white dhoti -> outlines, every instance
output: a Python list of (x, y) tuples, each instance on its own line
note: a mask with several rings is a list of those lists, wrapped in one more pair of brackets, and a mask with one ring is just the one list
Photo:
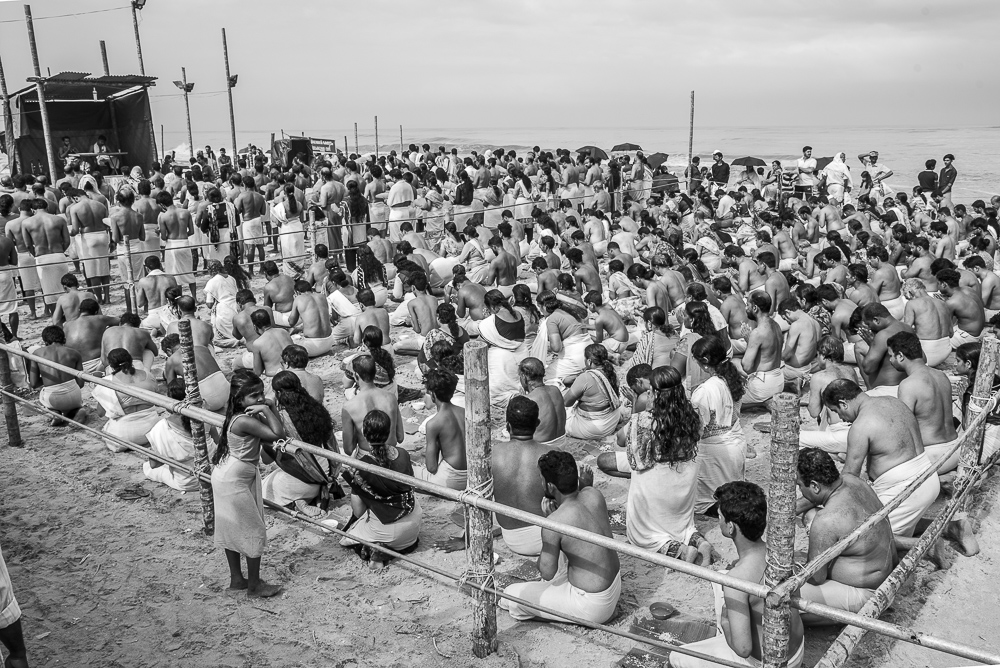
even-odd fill
[[(105, 433), (123, 440), (140, 445), (148, 444), (148, 434), (161, 418), (155, 407), (135, 412), (121, 417), (108, 419), (101, 431)], [(113, 452), (126, 452), (127, 448), (116, 442), (105, 438), (105, 445)]]
[(141, 321), (140, 327), (151, 332), (156, 332), (157, 337), (165, 334), (167, 327), (178, 319), (170, 305), (164, 305), (149, 311), (146, 318)]
[[(935, 501), (940, 493), (940, 483), (937, 475), (932, 475), (892, 512), (888, 516), (894, 536), (907, 537), (912, 536), (918, 522)], [(933, 465), (925, 452), (912, 459), (902, 463), (885, 472), (872, 482), (872, 486), (882, 504), (887, 504), (904, 490), (916, 478)]]
[(603, 411), (595, 412), (580, 410), (578, 406), (571, 406), (566, 409), (566, 435), (572, 438), (588, 440), (601, 440), (612, 436), (616, 433), (621, 417), (620, 408), (608, 408)]
[[(402, 233), (400, 229), (401, 224), (413, 218), (411, 206), (399, 206), (397, 207), (389, 207), (388, 224), (389, 240), (395, 244), (399, 243), (402, 239)], [(458, 225), (460, 231), (464, 226)]]
[(321, 488), (320, 484), (311, 484), (300, 480), (280, 469), (276, 469), (262, 479), (262, 490), (263, 498), (283, 506), (289, 506), (298, 501), (310, 502), (320, 494)]
[(955, 452), (950, 455), (946, 456), (948, 452), (956, 443), (962, 439), (963, 435), (959, 434), (954, 440), (944, 443), (928, 445), (924, 445), (924, 452), (930, 460), (933, 465), (942, 459), (945, 459), (945, 463), (938, 470), (938, 474), (944, 474), (955, 470), (958, 466), (962, 448), (958, 448)]
[[(605, 591), (594, 593), (586, 592), (571, 584), (568, 579), (568, 568), (564, 556), (560, 554), (560, 567), (555, 576), (549, 581), (517, 583), (507, 586), (504, 593), (535, 603), (546, 608), (561, 612), (596, 623), (604, 623), (612, 617), (621, 594), (621, 582), (620, 573), (616, 574), (612, 583)], [(566, 621), (559, 617), (505, 599), (501, 599), (499, 606), (508, 611), (514, 620), (523, 621), (539, 618), (560, 621)]]
[[(194, 468), (194, 447), (190, 435), (181, 432), (166, 419), (161, 419), (149, 432), (147, 436), (150, 447), (156, 454), (173, 459), (186, 466)], [(166, 485), (180, 491), (196, 491), (199, 487), (199, 482), (195, 477), (183, 469), (175, 468), (169, 465), (164, 465), (154, 468), (148, 462), (143, 464), (143, 471), (146, 478)]]
[(750, 373), (747, 379), (745, 390), (742, 400), (744, 405), (764, 403), (783, 390), (785, 381), (783, 369), (779, 368), (768, 371)]
[(907, 300), (901, 295), (896, 298), (887, 300), (880, 300), (882, 304), (895, 319), (902, 319), (904, 314), (905, 306)]
[(143, 242), (138, 239), (131, 239), (128, 243), (128, 255), (125, 251), (125, 244), (120, 244), (117, 253), (117, 263), (121, 280), (127, 280), (128, 274), (128, 265), (131, 265), (132, 278), (135, 282), (145, 276), (143, 248)]
[(199, 381), (199, 392), (204, 403), (203, 407), (207, 410), (215, 412), (225, 409), (228, 403), (230, 392), (230, 383), (226, 378), (223, 372), (220, 370)]
[(384, 544), (388, 548), (396, 550), (405, 549), (413, 545), (419, 539), (419, 531), (422, 518), (422, 509), (417, 498), (413, 511), (397, 521), (390, 524), (384, 524), (370, 511), (366, 512), (348, 531), (349, 536), (344, 538), (340, 542), (340, 546), (349, 547), (358, 543), (351, 537), (354, 537), (371, 542)]
[(514, 529), (501, 528), (503, 540), (509, 549), (518, 555), (529, 557), (536, 557), (541, 553), (542, 546), (541, 527), (530, 525), (525, 527)]
[[(584, 353), (587, 346), (594, 343), (589, 334), (584, 332), (562, 341), (562, 348), (551, 362), (547, 365), (544, 380), (548, 383), (568, 377), (574, 377), (586, 370), (586, 364)], [(539, 326), (540, 335), (544, 335), (544, 330)], [(548, 361), (543, 359), (543, 364)]]
[(320, 338), (306, 337), (300, 334), (292, 336), (292, 341), (306, 349), (309, 357), (312, 358), (327, 354), (331, 351), (336, 340), (343, 340), (347, 337), (336, 337), (332, 332), (330, 336)]
[(173, 276), (179, 285), (194, 283), (192, 249), (188, 239), (170, 239), (166, 241), (165, 260), (165, 273)]
[(265, 246), (267, 240), (264, 232), (262, 218), (258, 217), (242, 222), (241, 234), (244, 244), (258, 246)]
[(438, 465), (438, 469), (436, 473), (430, 473), (424, 466), (416, 465), (413, 466), (414, 476), (419, 479), (456, 490), (465, 490), (467, 486), (467, 470), (459, 470), (450, 465), (446, 460), (442, 459)]
[(45, 295), (44, 300), (45, 304), (55, 304), (59, 298), (65, 291), (61, 283), (61, 279), (65, 274), (70, 273), (70, 266), (67, 256), (63, 253), (49, 253), (35, 258), (40, 287)]
[[(88, 278), (110, 275), (109, 236), (106, 231), (96, 231), (92, 232), (86, 232), (80, 235), (79, 247), (79, 253), (84, 272)], [(124, 272), (121, 278), (125, 278)]]
[(20, 277), (22, 290), (25, 291), (39, 291), (41, 287), (39, 279), (39, 275), (35, 265), (37, 260), (28, 252), (18, 252), (18, 273)]
[(42, 387), (39, 392), (38, 398), (41, 405), (54, 411), (65, 413), (79, 409), (83, 406), (81, 389), (74, 378), (59, 384)]
[(5, 316), (17, 311), (19, 303), (13, 271), (0, 271), (0, 316)]
[(208, 260), (215, 260), (221, 262), (230, 254), (231, 232), (229, 228), (219, 228), (219, 241), (213, 244), (206, 237), (205, 242), (210, 244), (201, 248), (203, 256)]
[(954, 333), (950, 339), (950, 344), (953, 349), (956, 349), (966, 343), (978, 343), (982, 335), (974, 335), (956, 326)]
[(272, 308), (273, 322), (274, 325), (286, 328), (290, 328), (292, 327), (289, 323), (289, 317), (290, 311), (286, 312), (282, 312)]
[(952, 345), (949, 336), (934, 340), (928, 340), (920, 339), (920, 343), (928, 366), (934, 367), (938, 366), (946, 361), (952, 350)]
[(215, 337), (221, 340), (234, 340), (233, 319), (238, 312), (235, 301), (231, 303), (227, 301), (218, 301), (214, 306), (212, 312), (212, 324), (215, 331)]
[(799, 433), (800, 448), (815, 447), (832, 454), (846, 454), (847, 448), (848, 434), (852, 423), (842, 422), (828, 425), (826, 429), (810, 430), (802, 429)]
[(898, 398), (899, 385), (879, 385), (865, 391), (868, 396), (883, 397), (889, 397)]

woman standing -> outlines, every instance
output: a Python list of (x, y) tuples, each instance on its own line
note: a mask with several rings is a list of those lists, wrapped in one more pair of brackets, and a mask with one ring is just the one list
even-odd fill
[(710, 564), (712, 545), (697, 531), (694, 521), (695, 502), (698, 489), (698, 442), (702, 432), (702, 422), (698, 412), (689, 400), (682, 385), (682, 376), (672, 367), (662, 366), (653, 370), (649, 378), (652, 392), (652, 404), (649, 410), (638, 413), (626, 433), (626, 451), (599, 455), (599, 467), (632, 474), (628, 494), (626, 521), (627, 538), (635, 545), (692, 563)]
[[(215, 546), (224, 548), (231, 575), (229, 590), (247, 590), (250, 597), (273, 597), (281, 592), (281, 586), (266, 584), (260, 577), (260, 563), (267, 541), (263, 510), (262, 484), (258, 468), (262, 440), (271, 443), (286, 437), (282, 423), (264, 397), (264, 385), (260, 378), (248, 371), (240, 369), (235, 372), (231, 381), (230, 398), (221, 432), (217, 432), (219, 445), (213, 460), (212, 482), (216, 517)], [(247, 560), (247, 577), (243, 576), (241, 556)]]
[(733, 364), (726, 356), (726, 351), (721, 341), (715, 336), (705, 336), (696, 341), (691, 348), (691, 355), (701, 370), (703, 379), (691, 392), (691, 401), (701, 418), (702, 429), (701, 438), (698, 444), (698, 488), (695, 511), (703, 514), (715, 504), (714, 494), (717, 488), (725, 483), (744, 479), (747, 443), (739, 420), (740, 402), (744, 392), (742, 380)]
[(282, 262), (288, 262), (294, 260), (301, 262), (305, 254), (304, 231), (302, 223), (302, 209), (296, 198), (295, 185), (287, 184), (284, 189), (285, 198), (273, 206), (271, 212), (271, 219), (279, 228), (279, 245)]
[[(108, 419), (102, 430), (108, 434), (139, 445), (148, 445), (148, 434), (161, 418), (156, 407), (144, 400), (99, 385), (94, 387), (92, 394), (99, 405), (98, 409), (99, 415), (107, 415)], [(157, 383), (152, 374), (142, 369), (134, 369), (132, 356), (126, 349), (118, 348), (108, 352), (108, 361), (112, 380), (118, 383), (157, 393)], [(113, 452), (125, 452), (126, 448), (115, 442), (106, 439), (106, 446)]]
[[(352, 491), (351, 501), (352, 517), (345, 528), (348, 534), (340, 543), (343, 547), (355, 547), (364, 561), (369, 562), (374, 571), (384, 568), (388, 558), (379, 552), (373, 553), (369, 548), (361, 546), (354, 538), (381, 544), (396, 551), (411, 549), (418, 542), (422, 511), (411, 487), (359, 469), (355, 472), (345, 471), (342, 476), (350, 484)], [(392, 430), (392, 421), (385, 412), (375, 409), (366, 414), (363, 423), (363, 432), (370, 445), (370, 453), (361, 454), (360, 460), (399, 473), (412, 476), (413, 470), (409, 455), (405, 450), (387, 444)]]
[(352, 275), (355, 286), (359, 292), (367, 287), (373, 292), (375, 299), (375, 305), (379, 307), (384, 306), (388, 298), (388, 291), (386, 287), (387, 277), (385, 267), (375, 256), (370, 246), (366, 244), (359, 247), (357, 259), (358, 263), (356, 268)]
[[(334, 477), (330, 460), (300, 451), (294, 454), (277, 450), (266, 443), (262, 443), (263, 450), (279, 466), (262, 480), (263, 497), (285, 507), (293, 508), (309, 517), (316, 517), (323, 514), (322, 509), (310, 504), (318, 498), (323, 497)], [(297, 375), (289, 371), (282, 371), (275, 375), (272, 381), (272, 390), (275, 396), (274, 405), (288, 438), (299, 440), (317, 447), (339, 452), (334, 434), (332, 419), (327, 409), (303, 388)], [(302, 467), (303, 460), (308, 464)]]
[(517, 171), (514, 175), (515, 181), (513, 191), (513, 196), (515, 201), (514, 218), (526, 222), (531, 220), (531, 212), (538, 197), (537, 193), (530, 178), (521, 171)]
[(204, 287), (206, 304), (212, 313), (212, 324), (215, 330), (215, 344), (224, 347), (235, 347), (237, 343), (232, 327), (233, 319), (239, 310), (236, 300), (236, 294), (240, 289), (235, 278), (231, 276), (221, 262), (214, 260), (209, 262), (208, 271), (211, 277)]
[(567, 408), (566, 423), (566, 434), (572, 438), (589, 439), (603, 439), (615, 435), (621, 417), (618, 381), (614, 366), (610, 361), (607, 350), (602, 344), (589, 344), (585, 350), (585, 370), (576, 377), (565, 396), (565, 403)]

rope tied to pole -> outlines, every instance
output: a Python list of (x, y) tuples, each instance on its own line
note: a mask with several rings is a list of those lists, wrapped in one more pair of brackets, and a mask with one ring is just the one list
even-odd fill
[[(469, 565), (456, 581), (461, 588), (467, 585), (478, 588), (485, 595), (489, 590), (493, 595), (493, 604), (497, 604), (498, 598), (495, 574), (495, 563), (492, 554), (489, 564), (484, 566)], [(475, 487), (468, 487), (460, 492), (459, 501), (467, 510), (470, 506), (469, 497), (476, 497), (484, 499), (491, 499), (494, 493), (494, 480), (492, 476)]]

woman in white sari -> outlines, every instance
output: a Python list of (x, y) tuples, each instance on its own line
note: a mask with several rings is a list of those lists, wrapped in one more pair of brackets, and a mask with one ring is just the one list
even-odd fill
[(846, 154), (842, 152), (835, 154), (832, 162), (822, 170), (826, 179), (828, 196), (831, 200), (835, 198), (844, 203), (846, 192), (853, 188), (853, 181), (849, 167), (845, 162)]
[(204, 287), (206, 306), (211, 309), (212, 317), (212, 324), (215, 330), (215, 344), (224, 347), (234, 347), (236, 342), (233, 330), (233, 320), (239, 309), (236, 300), (236, 295), (239, 290), (238, 282), (226, 269), (223, 263), (214, 260), (208, 263), (208, 272), (211, 277)]
[(487, 256), (487, 252), (479, 238), (478, 228), (470, 225), (464, 228), (463, 234), (467, 241), (455, 264), (464, 264), (468, 278), (475, 283), (480, 283), (489, 271), (489, 260)]
[(285, 188), (285, 199), (273, 205), (271, 212), (271, 219), (279, 228), (280, 251), (284, 270), (290, 275), (294, 275), (295, 271), (290, 267), (290, 263), (302, 264), (306, 261), (305, 254), (305, 234), (301, 219), (300, 207), (295, 196), (295, 187), (289, 183)]
[(518, 368), (519, 363), (528, 356), (528, 349), (525, 343), (525, 323), (521, 315), (514, 310), (505, 296), (498, 290), (490, 290), (484, 298), (484, 313), (490, 314), (480, 322), (479, 331), (480, 339), (489, 345), (488, 357), (491, 405), (497, 410), (505, 410), (510, 398), (521, 391)]
[(621, 418), (621, 403), (615, 366), (609, 360), (607, 348), (600, 344), (589, 344), (585, 350), (586, 369), (573, 382), (564, 395), (566, 407), (566, 435), (572, 438), (601, 440), (615, 435)]
[[(98, 411), (100, 415), (105, 415), (109, 418), (102, 429), (105, 433), (139, 445), (148, 445), (148, 434), (160, 419), (158, 409), (145, 401), (103, 386), (95, 386), (92, 393), (99, 406)], [(142, 369), (134, 369), (132, 355), (126, 349), (118, 348), (108, 352), (108, 359), (112, 380), (118, 383), (153, 392), (157, 392), (157, 383), (152, 374)], [(107, 447), (113, 452), (123, 452), (129, 449), (116, 442), (105, 440)]]
[(522, 172), (518, 172), (515, 177), (515, 181), (513, 192), (515, 203), (514, 217), (519, 220), (531, 220), (531, 212), (535, 204), (539, 197), (537, 190), (529, 177)]
[[(553, 291), (544, 291), (535, 299), (544, 317), (538, 324), (538, 332), (531, 350), (531, 356), (540, 360), (546, 365), (545, 382), (549, 384), (570, 383), (586, 369), (584, 354), (586, 349), (593, 341), (582, 322), (562, 308), (558, 297)], [(550, 360), (550, 353), (555, 353), (554, 358)]]
[(444, 233), (437, 248), (437, 253), (441, 256), (430, 262), (430, 269), (432, 273), (444, 279), (446, 283), (451, 279), (454, 267), (459, 263), (459, 259), (464, 249), (464, 240), (458, 233), (454, 223), (446, 223), (444, 227)]
[(746, 440), (739, 419), (740, 403), (743, 393), (743, 383), (733, 364), (726, 356), (726, 350), (719, 338), (714, 336), (705, 336), (691, 346), (691, 357), (708, 376), (692, 390), (691, 399), (700, 416), (702, 424), (702, 435), (698, 445), (698, 491), (694, 511), (704, 513), (715, 503), (714, 494), (717, 488), (725, 483), (744, 479), (745, 467)]
[(375, 299), (375, 306), (380, 307), (384, 305), (388, 298), (388, 291), (386, 286), (388, 279), (385, 267), (375, 255), (371, 247), (363, 243), (358, 249), (357, 266), (352, 275), (355, 286), (359, 292), (366, 288), (371, 290)]

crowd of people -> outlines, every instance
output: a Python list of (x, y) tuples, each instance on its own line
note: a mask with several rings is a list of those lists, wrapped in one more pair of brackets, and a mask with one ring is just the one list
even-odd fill
[[(72, 162), (58, 181), (20, 175), (0, 186), (0, 214), (7, 223), (0, 245), (0, 327), (7, 342), (18, 345), (19, 299), (34, 319), (39, 297), (50, 320), (33, 352), (49, 362), (113, 379), (120, 390), (97, 386), (91, 391), (113, 452), (135, 443), (190, 466), (195, 458), (190, 422), (123, 391), (128, 386), (185, 398), (179, 322), (189, 322), (198, 381), (205, 407), (225, 417), (209, 439), (218, 545), (225, 550), (232, 588), (265, 598), (281, 591), (259, 577), (266, 540), (263, 498), (318, 518), (348, 494), (345, 545), (378, 570), (386, 560), (363, 541), (407, 552), (419, 543), (423, 510), (411, 486), (314, 457), (285, 443), (292, 438), (459, 491), (467, 488), (463, 345), (475, 338), (487, 344), (494, 436), (492, 467), (497, 502), (611, 538), (607, 501), (594, 483), (595, 471), (568, 452), (570, 438), (604, 443), (597, 474), (629, 478), (625, 533), (629, 543), (692, 563), (710, 565), (719, 553), (696, 526), (696, 517), (712, 517), (740, 555), (729, 574), (756, 583), (763, 577), (766, 496), (745, 474), (749, 449), (740, 414), (786, 391), (798, 393), (816, 426), (801, 430), (798, 510), (808, 527), (810, 559), (860, 524), (934, 464), (941, 467), (878, 526), (802, 586), (802, 597), (856, 613), (914, 541), (926, 513), (955, 475), (965, 396), (952, 397), (955, 376), (975, 377), (981, 339), (1000, 327), (1000, 280), (995, 273), (1000, 199), (953, 204), (954, 156), (937, 175), (932, 159), (911, 193), (894, 193), (877, 152), (865, 153), (856, 179), (843, 153), (820, 170), (809, 146), (795, 165), (734, 176), (720, 151), (709, 168), (692, 161), (676, 190), (653, 189), (653, 171), (642, 152), (611, 159), (565, 151), (497, 151), (467, 156), (426, 145), (384, 155), (296, 156), (289, 165), (269, 164), (263, 154), (224, 162), (199, 153), (186, 166), (167, 158), (110, 190), (100, 170), (82, 174)], [(536, 558), (541, 581), (510, 585), (506, 592), (540, 606), (603, 624), (613, 616), (623, 585), (616, 552), (499, 515), (503, 541), (516, 554)], [(690, 648), (749, 665), (760, 660), (763, 600), (717, 586), (718, 635)], [(53, 426), (90, 419), (78, 376), (11, 356), (14, 374), (56, 417)], [(426, 440), (424, 463), (411, 463), (399, 404), (419, 400), (433, 413), (419, 428)], [(102, 314), (110, 299), (110, 261), (116, 254), (122, 277), (134, 276), (136, 299), (118, 319)], [(144, 475), (179, 490), (198, 488), (190, 472), (149, 459)], [(805, 627), (829, 622), (793, 611), (788, 666), (801, 664)], [(311, 359), (350, 347), (335, 378), (308, 370)], [(399, 355), (415, 356), (424, 387), (406, 388), (397, 381)], [(967, 555), (978, 550), (967, 519), (959, 516), (946, 532)], [(324, 405), (329, 386), (342, 381), (345, 395), (339, 422)], [(553, 618), (552, 613), (503, 600), (513, 619)], [(1000, 446), (1000, 421), (990, 420), (983, 457)], [(675, 653), (673, 666), (708, 665)], [(265, 284), (252, 291), (255, 263)], [(933, 552), (939, 564), (948, 559), (941, 543)], [(236, 351), (231, 365), (219, 359), (226, 349)], [(262, 479), (259, 463), (274, 464)]]

